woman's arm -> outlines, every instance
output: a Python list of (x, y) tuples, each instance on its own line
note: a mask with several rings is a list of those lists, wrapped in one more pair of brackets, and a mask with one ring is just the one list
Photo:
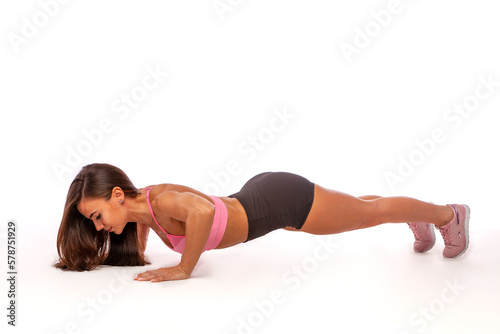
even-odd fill
[(155, 212), (159, 216), (169, 216), (175, 219), (185, 222), (186, 230), (186, 245), (181, 258), (181, 262), (177, 266), (168, 268), (162, 268), (137, 275), (134, 279), (141, 280), (149, 280), (153, 282), (157, 282), (165, 280), (176, 280), (189, 278), (197, 263), (204, 249), (210, 234), (214, 215), (214, 207), (211, 202), (199, 196), (192, 193), (181, 193), (169, 191), (161, 194), (156, 197), (151, 204)]
[(203, 252), (211, 232), (214, 214), (214, 207), (212, 203), (201, 197), (194, 195), (192, 195), (197, 197), (196, 202), (198, 202), (195, 206), (188, 214), (186, 218), (186, 242), (185, 249), (182, 255), (180, 265), (183, 270), (190, 276)]

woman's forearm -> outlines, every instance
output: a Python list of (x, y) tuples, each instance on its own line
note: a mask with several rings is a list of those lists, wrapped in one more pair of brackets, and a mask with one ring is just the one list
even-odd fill
[(212, 205), (211, 207), (205, 207), (202, 209), (197, 210), (191, 213), (186, 220), (186, 245), (182, 256), (180, 265), (183, 271), (190, 276), (203, 252), (211, 231), (214, 213), (214, 209)]
[(189, 278), (205, 248), (211, 232), (215, 210), (214, 205), (209, 201), (201, 197), (188, 193), (166, 192), (156, 198), (152, 206), (158, 210), (163, 210), (175, 219), (185, 222), (185, 244), (180, 263), (174, 267), (161, 268), (144, 272), (136, 275), (134, 279), (141, 281), (145, 281), (158, 282), (168, 280), (179, 280)]

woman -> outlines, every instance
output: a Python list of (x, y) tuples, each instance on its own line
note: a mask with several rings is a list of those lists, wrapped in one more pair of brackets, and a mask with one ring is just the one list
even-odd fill
[(280, 228), (320, 235), (338, 233), (375, 226), (384, 223), (407, 222), (415, 235), (414, 251), (425, 252), (434, 246), (435, 238), (431, 223), (441, 232), (445, 242), (444, 257), (455, 257), (463, 254), (468, 246), (468, 225), (470, 209), (465, 205), (436, 205), (405, 197), (390, 197), (366, 196), (358, 198), (319, 186), (298, 175), (280, 172), (259, 174), (248, 181), (239, 192), (227, 197), (208, 196), (188, 187), (172, 184), (161, 184), (137, 190), (123, 171), (116, 167), (106, 164), (92, 164), (83, 167), (70, 186), (57, 239), (59, 262), (54, 266), (67, 270), (91, 270), (100, 265), (132, 266), (149, 264), (144, 255), (150, 228), (157, 233), (168, 247), (182, 254), (181, 261), (177, 266), (149, 271), (136, 275), (135, 280), (157, 282), (167, 280), (177, 280), (189, 278), (203, 252), (207, 250), (225, 248), (249, 241)]

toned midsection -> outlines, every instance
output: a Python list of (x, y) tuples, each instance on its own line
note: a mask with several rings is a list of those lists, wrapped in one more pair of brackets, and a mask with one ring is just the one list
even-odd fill
[(217, 249), (229, 247), (246, 241), (248, 234), (248, 223), (246, 213), (244, 209), (238, 200), (234, 198), (226, 197), (220, 197), (226, 206), (228, 213), (228, 219), (226, 229), (223, 237), (221, 241), (217, 247)]

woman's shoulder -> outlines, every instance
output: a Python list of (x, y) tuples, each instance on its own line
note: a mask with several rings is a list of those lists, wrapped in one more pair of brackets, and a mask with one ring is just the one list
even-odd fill
[(202, 193), (197, 190), (196, 189), (181, 185), (169, 183), (161, 183), (163, 184), (151, 185), (137, 190), (141, 193), (146, 193), (150, 188), (150, 193), (151, 195), (155, 194), (157, 195), (161, 193), (168, 192), (190, 192), (203, 195)]
[(166, 215), (182, 221), (185, 217), (187, 212), (191, 209), (198, 207), (197, 204), (202, 203), (200, 197), (205, 199), (210, 202), (213, 200), (208, 196), (192, 188), (185, 186), (174, 184), (159, 184), (151, 187), (150, 190), (150, 194), (149, 198), (150, 204), (154, 212), (160, 215)]
[(190, 187), (177, 184), (165, 183), (161, 184), (153, 185), (143, 188), (139, 189), (139, 191), (145, 193), (150, 189), (150, 193), (149, 197), (152, 202), (156, 197), (160, 197), (162, 195), (172, 195), (175, 193), (184, 193), (188, 192), (210, 200), (210, 197), (203, 193), (195, 189)]

